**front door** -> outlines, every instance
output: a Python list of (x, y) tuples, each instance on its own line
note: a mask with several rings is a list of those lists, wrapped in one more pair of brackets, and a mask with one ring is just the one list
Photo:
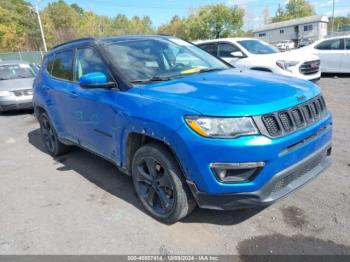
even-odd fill
[(116, 110), (119, 96), (119, 92), (116, 90), (105, 88), (83, 88), (78, 85), (80, 77), (86, 74), (96, 72), (101, 72), (105, 74), (109, 81), (114, 81), (110, 73), (108, 68), (99, 54), (97, 50), (91, 47), (86, 47), (82, 48), (77, 48), (76, 53), (74, 67), (74, 78), (77, 84), (76, 93), (77, 93), (75, 101), (76, 107), (76, 118), (79, 135), (79, 141), (81, 145), (101, 155), (110, 159), (115, 159), (117, 147), (116, 143), (117, 143), (116, 133), (118, 129), (118, 110)]

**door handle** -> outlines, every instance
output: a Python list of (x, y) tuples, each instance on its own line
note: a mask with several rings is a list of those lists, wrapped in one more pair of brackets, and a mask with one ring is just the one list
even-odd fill
[(71, 93), (71, 97), (76, 98), (78, 97), (78, 93), (76, 91), (72, 91)]

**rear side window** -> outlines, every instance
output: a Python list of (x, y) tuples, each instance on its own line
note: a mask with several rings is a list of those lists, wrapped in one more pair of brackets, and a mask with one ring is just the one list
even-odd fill
[(199, 47), (212, 55), (217, 56), (217, 49), (215, 44), (207, 44), (205, 45), (200, 45)]
[(241, 51), (238, 47), (232, 44), (221, 43), (223, 44), (219, 44), (218, 49), (219, 57), (233, 57), (231, 53), (234, 52)]
[(332, 40), (327, 40), (319, 44), (314, 48), (321, 50), (343, 50), (344, 48), (344, 39), (336, 39)]
[(51, 56), (47, 58), (48, 60), (46, 65), (46, 69), (49, 74), (51, 74), (54, 60), (54, 56)]
[(53, 63), (51, 74), (55, 77), (60, 79), (72, 81), (73, 79), (73, 50), (66, 50), (68, 51), (64, 51), (57, 53), (56, 54)]

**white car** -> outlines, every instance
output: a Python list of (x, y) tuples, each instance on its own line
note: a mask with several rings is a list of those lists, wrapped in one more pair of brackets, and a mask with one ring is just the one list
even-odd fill
[(220, 58), (240, 69), (249, 69), (270, 72), (277, 74), (282, 75), (300, 78), (306, 80), (317, 80), (321, 77), (320, 66), (320, 59), (315, 55), (306, 51), (294, 50), (282, 53), (276, 48), (260, 40), (249, 38), (229, 38), (225, 39), (219, 39), (203, 41), (199, 41), (193, 42), (198, 46), (211, 54)]
[(295, 44), (294, 41), (290, 40), (284, 40), (275, 45), (278, 49), (283, 51), (290, 50), (295, 48)]
[(308, 46), (304, 47), (300, 49), (314, 54), (319, 56), (321, 61), (321, 71), (324, 73), (350, 73), (350, 35), (342, 36), (325, 39), (318, 41)]

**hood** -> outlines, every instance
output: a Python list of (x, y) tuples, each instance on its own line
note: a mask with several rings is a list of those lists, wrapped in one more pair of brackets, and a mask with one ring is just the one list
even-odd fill
[(33, 84), (34, 78), (22, 78), (18, 79), (2, 80), (0, 80), (0, 90), (3, 91), (13, 91), (18, 90), (31, 89)]
[[(316, 96), (319, 92), (318, 87), (311, 82), (294, 78), (280, 76), (269, 73), (254, 71), (240, 71), (236, 69), (231, 69), (223, 71), (199, 74), (185, 77), (171, 81), (145, 85), (140, 88), (141, 95), (196, 111), (201, 114), (211, 116), (237, 116), (258, 115), (275, 111), (290, 107), (303, 102)], [(301, 102), (298, 97), (304, 98)]]

